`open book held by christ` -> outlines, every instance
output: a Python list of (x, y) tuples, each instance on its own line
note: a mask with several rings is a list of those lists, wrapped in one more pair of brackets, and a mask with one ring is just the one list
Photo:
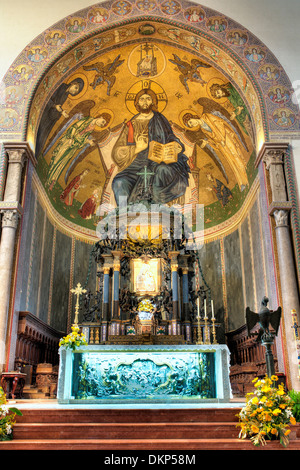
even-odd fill
[(181, 146), (175, 141), (170, 142), (166, 144), (162, 144), (156, 141), (151, 141), (149, 145), (149, 153), (148, 157), (149, 159), (158, 163), (162, 163), (163, 162), (167, 164), (177, 162), (178, 155), (181, 150)]

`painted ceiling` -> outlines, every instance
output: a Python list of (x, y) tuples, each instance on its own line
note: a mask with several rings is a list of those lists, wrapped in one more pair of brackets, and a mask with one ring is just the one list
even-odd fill
[(38, 79), (31, 93), (30, 108), (26, 110), (27, 124), (26, 140), (35, 148), (37, 163), (36, 170), (44, 197), (66, 223), (92, 233), (98, 222), (97, 210), (116, 206), (114, 183), (121, 171), (129, 167), (114, 158), (114, 149), (131, 119), (139, 113), (135, 103), (142, 90), (147, 90), (156, 102), (156, 111), (167, 121), (169, 132), (181, 143), (189, 180), (182, 191), (175, 189), (167, 201), (169, 205), (194, 203), (205, 204), (204, 224), (207, 229), (219, 225), (236, 214), (242, 207), (256, 175), (254, 164), (257, 150), (270, 133), (297, 132), (299, 125), (291, 99), (291, 87), (275, 59), (264, 45), (242, 28), (224, 16), (195, 4), (170, 0), (159, 2), (142, 0), (132, 3), (127, 1), (105, 2), (67, 18), (44, 33), (43, 44), (39, 38), (27, 48), (26, 52), (11, 69), (6, 88), (6, 108), (1, 110), (2, 124), (6, 118), (6, 130), (12, 134), (16, 119), (18, 100), (39, 69)]

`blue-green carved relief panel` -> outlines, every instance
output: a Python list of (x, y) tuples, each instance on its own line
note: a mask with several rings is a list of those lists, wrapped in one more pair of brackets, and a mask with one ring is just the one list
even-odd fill
[(215, 356), (213, 352), (186, 352), (182, 353), (166, 352), (156, 352), (146, 353), (136, 352), (123, 354), (109, 353), (87, 353), (74, 353), (73, 360), (72, 395), (77, 399), (161, 399), (184, 398), (211, 399), (216, 398), (215, 367)]

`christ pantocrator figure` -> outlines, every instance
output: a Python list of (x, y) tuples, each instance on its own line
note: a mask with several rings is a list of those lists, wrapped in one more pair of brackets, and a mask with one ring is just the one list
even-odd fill
[[(118, 166), (119, 172), (113, 180), (112, 187), (117, 204), (119, 205), (120, 197), (127, 197), (127, 203), (139, 201), (139, 193), (138, 189), (143, 182), (141, 171), (146, 168), (151, 175), (151, 198), (154, 203), (167, 203), (185, 194), (186, 189), (189, 183), (189, 176), (190, 170), (187, 162), (188, 158), (184, 154), (184, 146), (174, 134), (170, 124), (163, 114), (157, 111), (157, 96), (150, 88), (141, 90), (136, 96), (134, 103), (138, 113), (124, 125), (123, 129), (112, 151), (112, 159)], [(173, 143), (176, 155), (176, 161), (169, 163), (153, 161), (149, 152), (150, 142), (156, 142), (163, 145)]]

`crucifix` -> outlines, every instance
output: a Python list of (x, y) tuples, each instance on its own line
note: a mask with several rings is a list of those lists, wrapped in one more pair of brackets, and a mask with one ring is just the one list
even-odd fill
[(156, 174), (152, 172), (147, 170), (147, 167), (145, 166), (143, 171), (142, 171), (136, 174), (144, 177), (144, 182), (145, 190), (149, 189), (148, 188), (148, 178), (153, 175)]
[(79, 298), (82, 294), (87, 292), (86, 289), (84, 289), (82, 288), (80, 283), (78, 283), (76, 287), (76, 288), (70, 290), (70, 292), (75, 294), (76, 296), (75, 314), (75, 318), (74, 325), (77, 326), (78, 324), (79, 306)]

